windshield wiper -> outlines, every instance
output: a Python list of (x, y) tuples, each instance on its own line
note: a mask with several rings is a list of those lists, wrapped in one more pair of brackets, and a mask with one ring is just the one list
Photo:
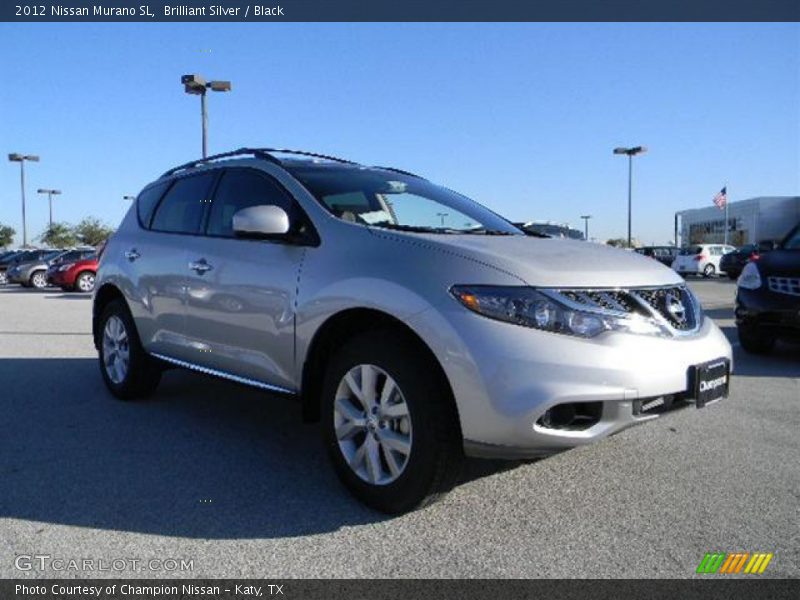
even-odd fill
[(450, 234), (460, 233), (460, 231), (452, 229), (421, 226), (404, 225), (393, 223), (386, 221), (380, 221), (382, 222), (368, 223), (368, 225), (399, 231), (423, 233)]
[(495, 230), (487, 229), (483, 227), (478, 227), (476, 228), (463, 230), (459, 230), (460, 233), (469, 234), (485, 235), (498, 236), (518, 235), (513, 233), (499, 230)]

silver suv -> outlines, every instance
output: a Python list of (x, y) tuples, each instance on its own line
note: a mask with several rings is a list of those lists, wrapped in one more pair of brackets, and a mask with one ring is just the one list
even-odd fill
[(152, 394), (166, 365), (180, 366), (300, 399), (306, 421), (320, 421), (327, 450), (340, 479), (361, 501), (386, 512), (404, 512), (429, 502), (455, 484), (463, 455), (512, 458), (541, 456), (594, 441), (682, 406), (703, 406), (727, 396), (732, 348), (677, 273), (644, 256), (581, 241), (531, 238), (482, 205), (416, 175), (390, 168), (368, 167), (331, 157), (283, 150), (243, 149), (173, 168), (142, 191), (101, 257), (94, 300), (93, 327), (102, 376), (114, 396), (128, 400)]

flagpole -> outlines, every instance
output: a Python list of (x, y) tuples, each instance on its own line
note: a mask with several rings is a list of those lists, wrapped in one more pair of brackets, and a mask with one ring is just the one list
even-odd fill
[(724, 228), (724, 245), (728, 245), (729, 220), (728, 217), (728, 197), (727, 182), (725, 185), (725, 219)]

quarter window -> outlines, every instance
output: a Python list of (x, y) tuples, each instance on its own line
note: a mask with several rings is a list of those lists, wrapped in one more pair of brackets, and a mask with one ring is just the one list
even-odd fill
[(150, 186), (141, 192), (136, 200), (137, 212), (140, 222), (144, 227), (148, 228), (155, 208), (170, 183), (168, 181)]
[(209, 199), (210, 187), (216, 175), (213, 171), (198, 175), (190, 176), (177, 180), (158, 206), (152, 224), (152, 230), (173, 233), (200, 233), (204, 211)]
[(296, 222), (293, 218), (293, 201), (278, 183), (269, 177), (251, 169), (231, 169), (225, 172), (217, 189), (210, 212), (207, 233), (215, 236), (234, 237), (232, 221), (235, 213), (245, 208), (261, 205), (276, 205), (286, 211), (290, 218), (290, 222)]

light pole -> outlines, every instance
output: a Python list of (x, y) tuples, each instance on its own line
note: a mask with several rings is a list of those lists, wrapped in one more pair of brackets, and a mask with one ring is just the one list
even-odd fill
[(629, 160), (628, 179), (628, 219), (627, 242), (627, 247), (630, 248), (632, 240), (631, 228), (632, 212), (632, 159), (635, 155), (646, 152), (647, 148), (644, 146), (638, 146), (629, 148), (621, 147), (615, 148), (613, 151), (614, 154), (627, 155)]
[(26, 213), (25, 190), (25, 180), (24, 165), (25, 161), (39, 162), (39, 156), (35, 155), (25, 155), (18, 153), (12, 153), (7, 156), (10, 162), (20, 162), (20, 168), (21, 191), (22, 205), (22, 217), (23, 239), (23, 247), (27, 246)]
[(588, 222), (592, 217), (592, 215), (582, 215), (580, 218), (584, 220), (585, 232), (585, 241), (589, 241), (588, 230)]
[(135, 196), (129, 195), (125, 195), (121, 198), (124, 200), (130, 201), (134, 201), (135, 200)]
[(49, 203), (49, 230), (52, 230), (53, 224), (53, 214), (52, 195), (59, 195), (62, 193), (60, 190), (52, 189), (45, 189), (41, 188), (37, 190), (37, 193), (42, 194), (47, 194)]
[(449, 213), (436, 212), (436, 216), (440, 217), (441, 221), (441, 227), (444, 227), (444, 222), (445, 218), (449, 216)]
[(208, 120), (206, 102), (206, 93), (208, 89), (217, 92), (227, 92), (231, 90), (231, 82), (215, 80), (208, 82), (202, 76), (195, 74), (181, 76), (181, 82), (184, 86), (184, 90), (187, 94), (200, 96), (201, 100), (202, 138), (202, 154), (203, 158), (207, 158), (207, 124)]

